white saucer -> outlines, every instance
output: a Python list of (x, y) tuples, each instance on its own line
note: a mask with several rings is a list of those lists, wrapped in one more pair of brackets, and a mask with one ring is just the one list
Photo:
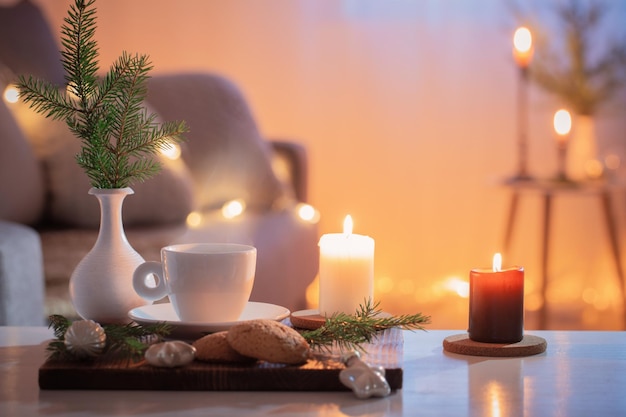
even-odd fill
[(256, 319), (269, 319), (279, 321), (288, 317), (291, 312), (287, 308), (272, 304), (257, 302), (248, 302), (238, 321), (228, 322), (209, 322), (205, 323), (197, 322), (184, 322), (179, 319), (171, 303), (153, 304), (135, 308), (130, 311), (128, 315), (131, 319), (141, 325), (148, 325), (158, 323), (166, 323), (172, 326), (172, 330), (168, 337), (171, 338), (193, 340), (197, 339), (208, 333), (212, 333), (229, 329), (233, 325), (242, 321)]

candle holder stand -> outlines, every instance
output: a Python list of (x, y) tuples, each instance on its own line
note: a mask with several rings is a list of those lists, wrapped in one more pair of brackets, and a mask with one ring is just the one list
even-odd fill
[(519, 75), (517, 97), (517, 134), (518, 168), (517, 174), (509, 180), (513, 182), (533, 180), (528, 171), (528, 126), (529, 122), (528, 101), (528, 83), (529, 79), (528, 68), (525, 66), (519, 66)]
[(525, 334), (520, 342), (514, 343), (489, 343), (477, 342), (470, 339), (468, 334), (459, 334), (445, 338), (443, 342), (443, 347), (445, 351), (458, 354), (472, 356), (499, 357), (519, 357), (536, 355), (544, 352), (547, 348), (547, 343), (545, 339), (537, 336)]
[(558, 164), (557, 179), (558, 181), (567, 182), (569, 181), (566, 170), (567, 145), (567, 143), (559, 142), (557, 150)]

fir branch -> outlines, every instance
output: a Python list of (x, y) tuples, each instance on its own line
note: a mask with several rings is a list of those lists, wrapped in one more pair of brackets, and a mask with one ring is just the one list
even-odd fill
[(63, 316), (59, 315), (51, 315), (49, 318), (50, 321), (49, 328), (53, 328), (55, 337), (60, 340), (64, 340), (64, 335), (67, 329), (72, 324), (69, 320)]
[(88, 109), (88, 100), (97, 90), (98, 55), (99, 55), (97, 43), (94, 39), (96, 27), (96, 17), (95, 0), (76, 0), (75, 4), (71, 5), (61, 30), (62, 35), (61, 43), (64, 48), (61, 52), (63, 66), (66, 73), (66, 79), (73, 88), (76, 95), (80, 100), (83, 109)]
[(77, 98), (73, 98), (50, 83), (30, 77), (20, 77), (18, 87), (23, 98), (32, 108), (48, 117), (64, 120), (71, 132), (81, 140), (82, 149), (75, 159), (87, 175), (94, 188), (122, 188), (131, 186), (135, 181), (144, 181), (160, 172), (161, 165), (154, 157), (157, 151), (183, 140), (182, 135), (189, 130), (183, 121), (157, 124), (156, 115), (148, 113), (143, 105), (147, 95), (147, 82), (152, 65), (147, 55), (122, 53), (102, 79), (98, 79), (98, 45), (94, 38), (96, 27), (96, 15), (95, 0), (74, 0), (62, 27), (62, 62), (70, 92)]
[(107, 344), (104, 353), (113, 353), (118, 354), (123, 358), (129, 359), (135, 361), (140, 359), (149, 345), (146, 343), (146, 339), (155, 336), (160, 338), (170, 333), (171, 329), (170, 325), (163, 323), (158, 323), (144, 326), (132, 323), (125, 325), (103, 325), (107, 338)]
[(71, 326), (71, 321), (60, 315), (52, 315), (48, 317), (50, 321), (48, 328), (53, 328), (55, 339), (50, 342), (49, 343), (46, 349), (50, 359), (58, 359), (69, 356), (69, 353), (64, 342), (64, 336), (67, 330)]
[(554, 11), (563, 29), (562, 38), (565, 48), (561, 55), (551, 48), (544, 49), (541, 44), (536, 58), (530, 68), (533, 81), (546, 90), (558, 96), (577, 113), (583, 115), (593, 115), (626, 84), (626, 40), (621, 41), (602, 39), (603, 49), (600, 54), (592, 50), (591, 39), (602, 32), (602, 19), (609, 14), (608, 3), (600, 2), (588, 2), (585, 6), (577, 0), (571, 0), (554, 5)]
[(393, 328), (400, 328), (408, 330), (424, 330), (423, 325), (430, 323), (430, 317), (419, 313), (410, 315), (390, 316), (385, 315), (379, 308), (379, 302), (372, 305), (371, 301), (367, 300), (364, 305), (360, 305), (355, 314), (338, 313), (326, 318), (324, 325), (315, 330), (308, 330), (300, 332), (312, 347), (324, 350), (330, 350), (334, 344), (341, 349), (354, 349), (363, 350), (363, 344), (370, 343), (379, 332)]
[[(134, 361), (140, 360), (152, 339), (160, 340), (171, 332), (171, 325), (164, 323), (158, 323), (147, 325), (141, 325), (131, 323), (123, 325), (117, 324), (111, 324), (103, 326), (106, 336), (106, 345), (101, 355), (113, 355), (117, 358)], [(67, 350), (64, 340), (65, 333), (72, 323), (71, 321), (60, 315), (53, 315), (49, 317), (50, 323), (49, 327), (53, 328), (55, 337), (47, 346), (47, 350), (51, 359), (60, 359), (73, 360), (77, 359)]]
[(19, 75), (17, 85), (20, 92), (20, 97), (26, 102), (37, 112), (44, 114), (45, 117), (49, 117), (55, 120), (62, 120), (73, 116), (78, 110), (72, 101), (62, 94), (57, 87), (43, 80), (37, 79), (31, 76)]

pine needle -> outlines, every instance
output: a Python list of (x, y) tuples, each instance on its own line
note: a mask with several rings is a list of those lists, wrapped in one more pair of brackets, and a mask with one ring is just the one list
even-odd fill
[(399, 328), (407, 330), (424, 330), (423, 325), (430, 323), (430, 317), (419, 313), (410, 315), (390, 316), (383, 314), (379, 307), (379, 302), (372, 304), (369, 299), (364, 305), (360, 305), (355, 314), (338, 313), (326, 318), (324, 325), (315, 330), (308, 330), (300, 332), (312, 347), (324, 350), (330, 350), (334, 345), (342, 349), (354, 349), (363, 350), (363, 345), (372, 341), (382, 331), (393, 328)]

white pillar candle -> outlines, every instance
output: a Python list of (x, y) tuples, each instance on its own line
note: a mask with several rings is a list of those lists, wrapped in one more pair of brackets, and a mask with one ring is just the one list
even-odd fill
[(321, 315), (330, 316), (335, 313), (340, 312), (353, 315), (367, 300), (373, 300), (374, 247), (375, 243), (373, 238), (352, 233), (352, 219), (349, 215), (344, 219), (344, 233), (324, 234), (319, 241), (320, 251), (319, 276), (319, 310)]

